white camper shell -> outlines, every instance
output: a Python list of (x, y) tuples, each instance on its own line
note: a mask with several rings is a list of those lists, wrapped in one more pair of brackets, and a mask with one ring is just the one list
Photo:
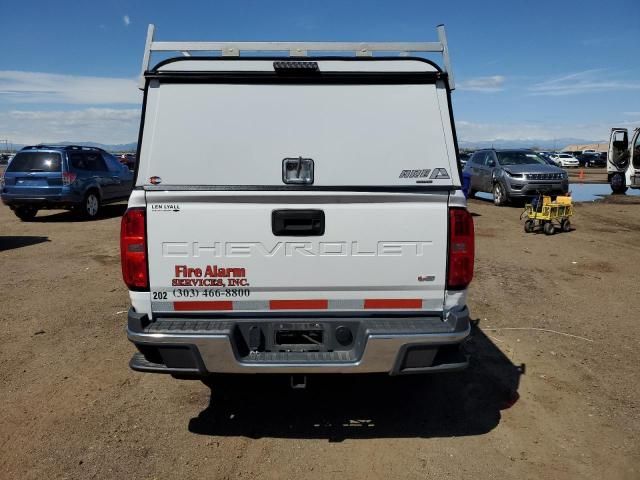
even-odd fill
[[(135, 186), (122, 225), (122, 271), (132, 299), (127, 335), (139, 350), (130, 363), (138, 371), (169, 373), (177, 377), (204, 376), (214, 373), (332, 373), (373, 372), (404, 373), (459, 370), (468, 364), (460, 346), (471, 332), (465, 294), (473, 273), (473, 222), (465, 207), (450, 98), (452, 75), (425, 58), (397, 55), (403, 51), (436, 51), (449, 61), (444, 28), (439, 26), (439, 42), (420, 44), (318, 44), (290, 43), (248, 44), (155, 42), (150, 26), (143, 68), (144, 98)], [(148, 67), (152, 51), (182, 50), (185, 55)], [(265, 56), (266, 50), (286, 50), (290, 55)], [(193, 56), (193, 52), (218, 50), (215, 56)], [(249, 49), (253, 56), (239, 54)]]

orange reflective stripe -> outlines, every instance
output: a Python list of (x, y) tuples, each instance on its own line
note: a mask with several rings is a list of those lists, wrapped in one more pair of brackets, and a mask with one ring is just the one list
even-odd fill
[(422, 309), (422, 299), (365, 299), (364, 304), (364, 309), (398, 309), (411, 308)]

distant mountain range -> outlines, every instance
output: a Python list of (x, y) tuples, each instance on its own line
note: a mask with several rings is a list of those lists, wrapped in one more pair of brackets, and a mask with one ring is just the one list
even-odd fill
[(501, 148), (535, 148), (543, 150), (558, 150), (568, 145), (576, 145), (600, 143), (609, 143), (605, 140), (596, 141), (574, 138), (558, 138), (556, 139), (518, 139), (514, 140), (500, 139), (481, 141), (471, 141), (459, 140), (459, 147), (462, 149)]
[[(561, 149), (565, 146), (579, 144), (607, 143), (606, 140), (597, 141), (573, 138), (559, 138), (557, 139), (525, 139), (515, 140), (499, 139), (483, 141), (471, 141), (459, 140), (459, 147), (463, 149), (502, 148), (530, 148), (535, 147), (544, 150), (550, 150)], [(104, 144), (96, 142), (76, 142), (65, 141), (61, 142), (43, 142), (43, 144), (58, 145), (82, 145), (98, 147), (111, 152), (135, 152), (137, 147), (137, 142), (133, 142), (124, 144)], [(13, 144), (13, 148), (17, 150), (23, 147), (24, 145)]]

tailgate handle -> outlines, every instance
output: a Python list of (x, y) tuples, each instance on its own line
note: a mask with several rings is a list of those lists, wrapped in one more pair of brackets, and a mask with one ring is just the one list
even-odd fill
[(282, 210), (276, 210), (272, 211), (272, 231), (275, 236), (319, 236), (324, 234), (325, 226), (325, 220), (324, 211), (320, 210), (303, 210), (286, 209)]

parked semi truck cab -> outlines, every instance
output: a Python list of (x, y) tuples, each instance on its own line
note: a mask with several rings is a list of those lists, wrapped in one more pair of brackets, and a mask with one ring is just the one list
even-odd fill
[[(154, 48), (166, 51), (172, 44), (154, 42), (150, 27), (143, 69), (144, 98), (135, 186), (122, 222), (121, 243), (123, 277), (131, 295), (128, 336), (138, 349), (130, 364), (137, 371), (204, 377), (217, 373), (283, 373), (292, 374), (385, 372), (391, 374), (450, 371), (465, 368), (468, 360), (460, 348), (471, 332), (465, 293), (474, 273), (474, 227), (462, 193), (450, 96), (453, 84), (451, 74), (422, 57), (397, 56), (397, 52), (435, 51), (449, 57), (443, 28), (439, 29), (439, 42), (420, 44), (318, 44), (280, 43), (258, 44), (178, 43), (176, 49), (192, 52), (219, 48), (224, 55), (213, 57), (195, 55), (170, 58), (150, 68), (149, 57)], [(278, 50), (305, 56), (242, 56), (240, 50)], [(368, 56), (371, 51), (395, 52), (393, 56)], [(325, 56), (329, 51), (352, 52), (351, 56)], [(323, 56), (310, 56), (312, 50), (324, 51)]]

